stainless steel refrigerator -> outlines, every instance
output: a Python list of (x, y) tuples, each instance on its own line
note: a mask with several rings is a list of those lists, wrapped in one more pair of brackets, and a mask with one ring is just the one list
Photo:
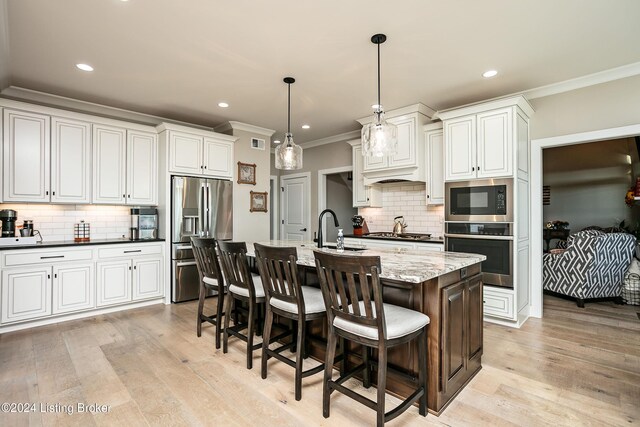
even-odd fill
[(190, 240), (191, 236), (206, 237), (213, 237), (217, 239), (232, 239), (233, 225), (232, 198), (232, 181), (176, 176), (172, 176), (172, 228), (171, 232), (172, 240), (172, 302), (179, 302), (196, 299), (199, 295), (199, 278)]

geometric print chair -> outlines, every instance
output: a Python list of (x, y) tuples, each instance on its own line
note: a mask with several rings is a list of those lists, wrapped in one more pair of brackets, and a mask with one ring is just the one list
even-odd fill
[(556, 254), (543, 254), (543, 290), (576, 298), (578, 307), (584, 307), (584, 300), (596, 298), (620, 298), (624, 276), (631, 262), (636, 246), (636, 238), (628, 233), (606, 233), (596, 230), (585, 230), (570, 236), (567, 241), (567, 250), (562, 253)]

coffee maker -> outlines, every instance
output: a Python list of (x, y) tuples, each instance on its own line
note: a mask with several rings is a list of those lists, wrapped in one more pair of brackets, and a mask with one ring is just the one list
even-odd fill
[(17, 211), (10, 209), (0, 210), (0, 221), (2, 221), (2, 227), (1, 238), (11, 237), (9, 238), (15, 237), (15, 223), (17, 219)]
[(131, 208), (131, 215), (130, 240), (143, 240), (156, 239), (158, 236), (158, 218), (157, 209), (153, 208)]

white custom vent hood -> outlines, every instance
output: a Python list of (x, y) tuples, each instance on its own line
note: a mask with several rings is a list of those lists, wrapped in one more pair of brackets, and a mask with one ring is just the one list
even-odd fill
[[(430, 123), (435, 111), (426, 105), (419, 103), (402, 108), (385, 112), (385, 117), (388, 122), (397, 125), (398, 151), (394, 156), (374, 157), (364, 157), (363, 168), (364, 185), (388, 182), (409, 181), (426, 182), (426, 169), (425, 146), (423, 126)], [(370, 123), (373, 119), (372, 115), (357, 121), (362, 125)]]

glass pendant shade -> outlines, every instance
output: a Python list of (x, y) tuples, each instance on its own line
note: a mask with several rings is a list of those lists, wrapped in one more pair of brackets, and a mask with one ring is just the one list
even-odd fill
[(379, 108), (374, 114), (374, 120), (362, 128), (361, 136), (362, 142), (362, 151), (364, 156), (377, 157), (389, 156), (397, 153), (397, 127), (387, 122), (384, 118), (384, 112)]
[(291, 170), (301, 169), (303, 166), (302, 147), (295, 144), (291, 133), (287, 133), (285, 136), (285, 140), (275, 148), (275, 163), (276, 169)]
[(293, 136), (290, 130), (291, 118), (291, 84), (295, 82), (294, 77), (287, 77), (282, 80), (288, 85), (288, 121), (287, 132), (285, 135), (284, 141), (275, 148), (275, 165), (276, 169), (287, 170), (295, 170), (303, 168), (303, 148), (293, 142)]

